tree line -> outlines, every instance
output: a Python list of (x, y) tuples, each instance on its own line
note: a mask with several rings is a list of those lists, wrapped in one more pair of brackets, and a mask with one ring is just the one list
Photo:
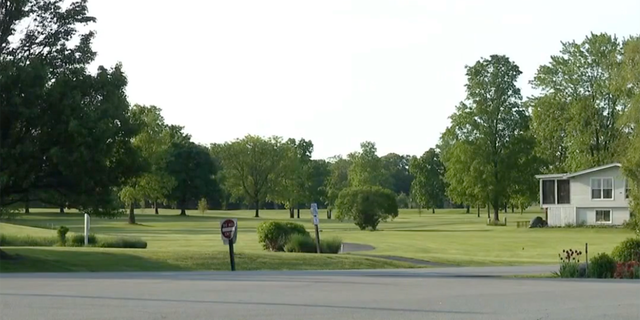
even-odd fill
[(0, 206), (5, 210), (36, 201), (60, 208), (75, 208), (94, 215), (111, 216), (127, 207), (130, 222), (135, 224), (135, 211), (142, 206), (178, 208), (182, 215), (204, 198), (210, 208), (230, 209), (253, 208), (257, 217), (262, 208), (287, 208), (292, 218), (312, 202), (326, 206), (329, 216), (338, 203), (357, 198), (358, 192), (389, 198), (387, 191), (395, 194), (395, 206), (436, 209), (449, 204), (491, 210), (494, 220), (499, 220), (499, 210), (528, 207), (537, 201), (538, 187), (534, 175), (541, 172), (567, 172), (620, 160), (633, 184), (633, 200), (638, 199), (637, 185), (640, 180), (640, 135), (636, 129), (640, 118), (640, 41), (637, 35), (622, 39), (605, 33), (588, 35), (581, 41), (561, 42), (559, 53), (538, 69), (531, 83), (538, 93), (525, 99), (516, 83), (522, 72), (512, 60), (503, 55), (492, 55), (466, 67), (466, 95), (450, 118), (451, 124), (441, 136), (438, 144), (419, 156), (391, 154), (379, 156), (374, 142), (365, 141), (356, 152), (327, 159), (313, 159), (313, 144), (311, 140), (248, 135), (229, 142), (204, 145), (194, 143), (183, 127), (166, 123), (158, 106), (130, 104), (126, 95), (127, 78), (120, 63), (110, 68), (100, 66), (95, 73), (88, 70), (96, 55), (91, 46), (94, 32), (80, 32), (79, 27), (96, 22), (87, 12), (87, 0), (77, 0), (65, 7), (62, 0), (9, 0), (1, 9), (0, 39)]

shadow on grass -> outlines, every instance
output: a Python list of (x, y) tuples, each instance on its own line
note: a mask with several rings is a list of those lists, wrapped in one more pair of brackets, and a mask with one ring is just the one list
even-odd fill
[(396, 232), (420, 232), (420, 233), (424, 232), (428, 233), (431, 232), (435, 232), (440, 233), (445, 232), (449, 233), (450, 232), (485, 232), (490, 231), (492, 230), (484, 229), (464, 229), (460, 230), (450, 229), (429, 229), (421, 230), (401, 229), (391, 229), (387, 230), (381, 230), (379, 231)]
[(167, 271), (172, 271), (189, 270), (177, 265), (161, 261), (148, 259), (142, 256), (123, 253), (119, 253), (84, 250), (80, 248), (76, 250), (55, 250), (40, 248), (7, 248), (3, 248), (12, 258), (8, 260), (0, 260), (0, 272), (72, 272), (121, 271), (142, 271), (146, 270)]

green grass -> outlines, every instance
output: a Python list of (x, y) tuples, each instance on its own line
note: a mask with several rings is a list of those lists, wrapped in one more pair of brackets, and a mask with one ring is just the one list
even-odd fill
[[(285, 210), (261, 210), (261, 218), (253, 218), (253, 211), (210, 211), (204, 214), (192, 210), (187, 217), (178, 216), (178, 210), (161, 210), (160, 215), (154, 215), (151, 209), (137, 212), (137, 225), (128, 225), (125, 217), (118, 219), (93, 219), (91, 231), (99, 236), (122, 236), (139, 237), (148, 242), (148, 248), (140, 250), (82, 248), (76, 249), (54, 248), (7, 248), (7, 251), (51, 261), (51, 266), (69, 260), (77, 261), (108, 258), (119, 263), (103, 266), (103, 270), (224, 270), (228, 268), (228, 249), (220, 241), (219, 224), (220, 218), (238, 218), (239, 234), (235, 248), (239, 255), (238, 269), (327, 269), (407, 267), (411, 265), (377, 259), (363, 260), (359, 257), (344, 255), (311, 255), (263, 252), (258, 242), (255, 230), (260, 222), (268, 220), (292, 221)], [(546, 229), (515, 228), (516, 220), (530, 220), (541, 212), (507, 213), (508, 226), (486, 226), (486, 210), (481, 211), (481, 217), (477, 218), (475, 212), (465, 215), (463, 210), (438, 210), (435, 215), (425, 210), (421, 215), (415, 210), (401, 210), (399, 218), (379, 224), (379, 231), (361, 231), (351, 223), (320, 219), (320, 238), (340, 237), (343, 241), (373, 245), (376, 250), (358, 253), (374, 257), (378, 255), (405, 257), (459, 265), (477, 266), (488, 265), (525, 265), (558, 263), (557, 253), (567, 248), (582, 249), (588, 241), (590, 255), (600, 252), (609, 252), (620, 242), (633, 234), (623, 229), (550, 228)], [(67, 226), (71, 232), (82, 233), (83, 217), (77, 213), (60, 214), (53, 210), (32, 209), (31, 214), (22, 216), (8, 224), (0, 224), (0, 234), (26, 234), (36, 236), (55, 235), (55, 229), (61, 225)], [(313, 228), (308, 210), (303, 210), (301, 219), (292, 219), (304, 224), (310, 232)], [(91, 268), (91, 264), (86, 261), (86, 266), (73, 262), (64, 268)], [(139, 261), (139, 265), (117, 264), (128, 259)], [(11, 269), (3, 262), (2, 271)]]

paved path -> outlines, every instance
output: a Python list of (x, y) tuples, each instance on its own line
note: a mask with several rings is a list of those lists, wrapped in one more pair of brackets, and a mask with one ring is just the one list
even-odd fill
[[(410, 263), (423, 266), (436, 267), (454, 267), (454, 265), (440, 263), (417, 259), (396, 256), (378, 255), (370, 255), (373, 257), (390, 260), (403, 262)], [(350, 253), (362, 256), (365, 256), (357, 253), (364, 251), (371, 251), (375, 249), (375, 247), (366, 244), (350, 243), (343, 243), (341, 253)]]
[(555, 279), (512, 279), (490, 277), (499, 274), (538, 273), (556, 269), (549, 266), (504, 268), (455, 268), (408, 270), (239, 272), (91, 273), (43, 274), (0, 274), (0, 319), (5, 320), (71, 320), (104, 319), (134, 320), (179, 319), (223, 319), (230, 320), (253, 319), (277, 320), (354, 319), (378, 320), (397, 319), (469, 319), (498, 320), (537, 319), (623, 320), (640, 319), (640, 282), (624, 281), (566, 281)]

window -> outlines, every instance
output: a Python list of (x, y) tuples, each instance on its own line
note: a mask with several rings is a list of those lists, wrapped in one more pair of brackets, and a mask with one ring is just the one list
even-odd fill
[(629, 199), (630, 194), (631, 190), (630, 189), (630, 185), (628, 180), (625, 180), (625, 199)]
[(612, 210), (596, 210), (595, 213), (596, 223), (610, 223), (612, 222), (611, 211)]
[(568, 180), (557, 180), (557, 203), (560, 204), (570, 204), (570, 181)]
[(556, 204), (555, 193), (555, 180), (543, 180), (542, 191), (542, 198), (543, 204)]
[(613, 200), (613, 178), (591, 178), (591, 198), (594, 199)]

